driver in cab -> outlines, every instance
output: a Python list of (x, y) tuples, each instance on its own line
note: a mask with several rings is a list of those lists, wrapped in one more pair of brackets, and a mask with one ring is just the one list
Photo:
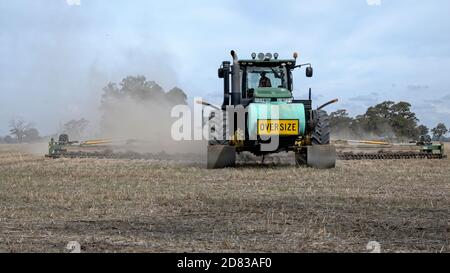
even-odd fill
[(259, 88), (263, 88), (272, 87), (272, 85), (270, 79), (266, 76), (267, 72), (261, 72), (260, 76), (261, 76), (260, 80), (259, 81)]

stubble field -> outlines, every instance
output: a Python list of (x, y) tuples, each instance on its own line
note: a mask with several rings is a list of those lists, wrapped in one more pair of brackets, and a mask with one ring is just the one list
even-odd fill
[(450, 160), (412, 160), (339, 162), (335, 170), (318, 170), (296, 167), (289, 164), (267, 162), (263, 165), (255, 163), (244, 163), (233, 169), (207, 170), (198, 162), (192, 164), (166, 160), (59, 159), (46, 159), (41, 155), (28, 153), (14, 145), (0, 145), (0, 252), (65, 252), (68, 241), (78, 241), (83, 252), (365, 252), (368, 241), (379, 241), (382, 252), (450, 252)]

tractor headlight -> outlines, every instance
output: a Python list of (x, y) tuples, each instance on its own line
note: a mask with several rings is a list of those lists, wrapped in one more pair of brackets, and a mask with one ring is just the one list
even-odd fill
[(274, 58), (277, 59), (278, 59), (279, 55), (278, 53), (274, 53)]
[(252, 53), (251, 56), (253, 60), (256, 59), (257, 55), (256, 53)]
[(267, 60), (271, 60), (272, 58), (272, 54), (270, 53), (266, 53), (265, 58)]
[(263, 53), (259, 53), (258, 55), (258, 59), (262, 61), (263, 59), (264, 61), (265, 55), (264, 53)]

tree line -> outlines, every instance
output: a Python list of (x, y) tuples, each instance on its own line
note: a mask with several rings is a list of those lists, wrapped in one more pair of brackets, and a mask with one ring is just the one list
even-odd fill
[[(43, 141), (48, 141), (48, 138), (57, 136), (57, 134), (49, 136), (41, 136), (38, 130), (33, 122), (29, 122), (21, 118), (16, 118), (9, 121), (10, 134), (4, 137), (0, 137), (0, 143), (12, 144), (21, 143), (33, 143)], [(88, 125), (89, 121), (83, 118), (79, 119), (74, 119), (69, 121), (64, 124), (62, 130), (59, 132), (68, 134), (72, 138), (76, 139), (81, 136)]]
[[(352, 118), (344, 108), (330, 113), (330, 121), (333, 133), (336, 137), (375, 138), (405, 140), (419, 140), (421, 136), (427, 136), (437, 141), (450, 141), (450, 138), (444, 137), (450, 132), (444, 123), (440, 123), (430, 130), (427, 126), (420, 124), (415, 113), (411, 111), (411, 104), (407, 102), (400, 102), (386, 101), (370, 107), (364, 113)], [(103, 93), (100, 104), (100, 108), (103, 114), (100, 124), (102, 129), (112, 125), (117, 126), (117, 116), (113, 115), (119, 104), (125, 104), (126, 100), (131, 100), (147, 107), (169, 109), (171, 105), (186, 104), (187, 97), (183, 90), (176, 87), (166, 92), (163, 88), (154, 81), (149, 81), (143, 76), (127, 76), (118, 84), (109, 82), (103, 89)], [(38, 130), (34, 124), (19, 118), (11, 120), (9, 125), (10, 135), (0, 138), (0, 142), (7, 143), (16, 143), (46, 141), (48, 137), (41, 137)], [(59, 133), (66, 133), (73, 139), (79, 139), (89, 124), (88, 120), (82, 118), (71, 120), (65, 123)], [(123, 115), (122, 111), (116, 115)]]
[(343, 135), (358, 138), (374, 138), (404, 140), (419, 140), (421, 136), (428, 137), (436, 141), (448, 141), (449, 139), (444, 137), (449, 131), (444, 123), (440, 123), (430, 130), (426, 125), (419, 124), (419, 120), (414, 112), (411, 111), (411, 104), (403, 101), (396, 103), (392, 101), (385, 101), (374, 106), (369, 107), (364, 114), (351, 117), (345, 109), (341, 109), (334, 112), (330, 113), (330, 122), (333, 134), (338, 137)]

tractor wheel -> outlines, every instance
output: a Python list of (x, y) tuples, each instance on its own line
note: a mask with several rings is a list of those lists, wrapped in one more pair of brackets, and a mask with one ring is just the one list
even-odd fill
[(312, 132), (312, 146), (308, 146), (306, 156), (308, 166), (313, 168), (324, 169), (334, 168), (336, 164), (336, 150), (334, 146), (330, 144), (330, 131), (331, 133), (329, 118), (326, 112), (322, 110), (314, 110), (313, 113), (313, 117), (315, 122), (315, 126)]
[(315, 121), (315, 126), (312, 133), (312, 145), (326, 145), (330, 144), (330, 134), (331, 130), (330, 126), (329, 117), (326, 111), (320, 110), (314, 110), (313, 113)]
[(64, 143), (65, 143), (69, 142), (69, 138), (68, 134), (60, 134), (59, 137), (58, 141)]

